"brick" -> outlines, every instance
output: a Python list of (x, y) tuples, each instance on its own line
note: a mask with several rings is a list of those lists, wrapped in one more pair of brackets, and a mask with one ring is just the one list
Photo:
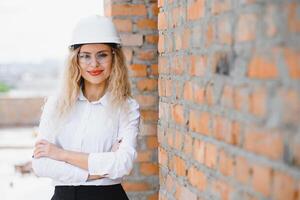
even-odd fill
[(123, 49), (124, 55), (126, 59), (127, 63), (131, 63), (132, 59), (132, 55), (133, 53), (131, 49), (129, 48), (124, 47)]
[(159, 13), (158, 14), (158, 25), (157, 25), (159, 30), (162, 30), (167, 28), (168, 27), (166, 13), (161, 12)]
[(175, 33), (174, 31), (175, 45), (175, 50), (178, 51), (182, 49), (182, 47), (183, 41), (182, 43), (183, 39), (183, 34), (181, 32), (177, 31)]
[(166, 117), (167, 105), (166, 107), (167, 104), (160, 101), (158, 107), (158, 118), (160, 119), (164, 119), (162, 118)]
[(150, 162), (152, 159), (152, 151), (150, 150), (143, 151), (139, 150), (137, 153), (137, 157), (136, 162)]
[(143, 175), (147, 176), (154, 175), (158, 175), (158, 165), (155, 163), (140, 163), (140, 173)]
[(192, 153), (193, 149), (192, 147), (193, 141), (192, 137), (189, 135), (185, 135), (184, 138), (184, 144), (183, 151), (186, 155), (190, 155)]
[(273, 199), (275, 200), (279, 200), (296, 199), (297, 194), (295, 181), (294, 181), (293, 177), (292, 177), (284, 172), (279, 171), (275, 171), (274, 175), (273, 184), (273, 190), (272, 188), (273, 194)]
[(176, 45), (176, 42), (174, 42), (174, 38), (173, 40), (174, 37), (176, 41), (175, 34), (176, 33), (167, 33), (165, 36), (166, 43), (165, 46), (165, 52), (173, 52)]
[(158, 63), (158, 70), (159, 74), (164, 74), (169, 72), (168, 69), (169, 68), (168, 65), (168, 61), (166, 57), (159, 56)]
[[(262, 155), (274, 160), (281, 159), (283, 155), (283, 137), (275, 130), (269, 130), (271, 131), (265, 130), (261, 130), (253, 128), (247, 128), (245, 135), (244, 142), (244, 148), (249, 151)], [(271, 148), (265, 148), (267, 147), (273, 147)]]
[(294, 49), (288, 49), (288, 48), (284, 50), (284, 57), (286, 65), (288, 69), (289, 75), (292, 79), (300, 79), (300, 51), (292, 50)]
[(162, 79), (158, 79), (158, 94), (160, 97), (165, 96), (166, 96), (166, 80)]
[(180, 7), (176, 7), (172, 9), (172, 27), (176, 27), (179, 23), (179, 21), (181, 14), (181, 9)]
[(237, 41), (242, 42), (250, 41), (255, 39), (256, 37), (256, 31), (257, 27), (256, 26), (257, 22), (257, 18), (255, 14), (248, 13), (246, 14), (241, 14), (238, 19), (238, 22), (236, 30), (236, 37)]
[(249, 163), (246, 158), (238, 156), (238, 157), (235, 158), (236, 162), (235, 169), (235, 173), (236, 179), (240, 182), (245, 184), (249, 182), (250, 176), (250, 171), (251, 169)]
[(111, 5), (111, 15), (114, 16), (146, 16), (147, 14), (146, 6), (143, 4), (115, 4)]
[(190, 5), (188, 5), (187, 15), (187, 19), (190, 20), (196, 20), (203, 17), (205, 12), (205, 1), (203, 0), (197, 0), (193, 1)]
[(164, 129), (158, 128), (157, 133), (159, 134), (157, 135), (159, 144), (163, 144), (166, 143), (166, 131)]
[(218, 31), (216, 32), (218, 40), (221, 44), (231, 45), (233, 40), (233, 36), (231, 26), (230, 21), (228, 17), (222, 17), (218, 22), (217, 28), (218, 26)]
[(204, 87), (197, 84), (195, 84), (194, 87), (194, 102), (200, 104), (204, 104), (205, 102), (205, 89)]
[(268, 5), (266, 11), (266, 17), (265, 15), (264, 22), (266, 23), (266, 27), (264, 32), (265, 32), (268, 37), (272, 37), (276, 35), (278, 31), (277, 26), (276, 28), (276, 23), (274, 19), (274, 18), (279, 10), (273, 5)]
[(212, 106), (214, 103), (214, 91), (213, 93), (214, 88), (213, 84), (208, 84), (206, 87), (206, 100), (208, 105)]
[(214, 0), (212, 4), (212, 13), (216, 15), (221, 13), (224, 12), (225, 12), (231, 9), (231, 1), (229, 0)]
[(133, 28), (132, 30), (133, 24), (132, 26), (132, 21), (127, 19), (115, 19), (113, 20), (115, 25), (116, 25), (117, 30), (120, 32), (132, 32)]
[(203, 191), (206, 187), (206, 181), (207, 183), (206, 177), (204, 173), (197, 169), (193, 166), (189, 168), (188, 173), (188, 179), (192, 186), (196, 187), (198, 190)]
[(137, 53), (137, 57), (141, 60), (149, 61), (155, 59), (157, 55), (156, 50), (139, 50)]
[(171, 110), (172, 114), (172, 119), (177, 123), (183, 125), (185, 123), (184, 110), (183, 106), (178, 104), (174, 105), (173, 105), (171, 109), (172, 111)]
[(136, 84), (137, 84), (138, 91), (139, 89), (141, 92), (148, 91), (156, 91), (158, 86), (158, 81), (155, 79), (149, 79), (148, 78), (144, 79), (138, 80)]
[(180, 151), (182, 150), (183, 140), (183, 134), (178, 131), (176, 131), (175, 134), (174, 144), (174, 148), (175, 148)]
[(145, 30), (152, 30), (157, 29), (157, 22), (156, 20), (148, 19), (141, 19), (139, 20), (138, 20), (136, 24), (138, 28), (138, 29)]
[(300, 139), (296, 138), (298, 139), (294, 139), (291, 146), (293, 157), (294, 164), (299, 167), (300, 165)]
[(197, 200), (197, 195), (190, 191), (188, 188), (178, 184), (177, 183), (176, 188), (175, 199), (182, 200), (188, 199), (189, 200)]
[(153, 194), (152, 194), (147, 197), (147, 200), (157, 200), (158, 198), (158, 192), (157, 192)]
[(151, 8), (152, 14), (153, 16), (157, 16), (159, 12), (159, 9), (157, 3), (153, 3), (152, 5), (151, 3)]
[(165, 36), (163, 34), (159, 34), (158, 45), (158, 51), (159, 53), (163, 53), (165, 50)]
[(173, 177), (172, 177), (169, 175), (167, 175), (166, 182), (166, 188), (169, 193), (171, 193), (172, 192), (174, 187), (175, 187), (175, 185)]
[(258, 117), (262, 117), (266, 115), (267, 99), (266, 99), (267, 94), (266, 93), (267, 91), (263, 88), (258, 88), (251, 92), (251, 93), (249, 96), (249, 112)]
[(229, 120), (223, 117), (219, 116), (215, 116), (213, 119), (213, 134), (216, 139), (225, 141), (227, 137), (230, 137), (230, 131), (231, 127), (230, 126), (231, 124)]
[(146, 42), (152, 44), (157, 44), (158, 42), (158, 35), (146, 35), (145, 38)]
[(161, 147), (158, 147), (158, 160), (160, 165), (167, 166), (168, 164), (168, 155), (166, 151)]
[(175, 172), (178, 176), (186, 176), (186, 166), (185, 161), (181, 158), (175, 155), (172, 160), (173, 164), (173, 168)]
[(203, 56), (194, 55), (190, 56), (190, 60), (191, 64), (190, 66), (189, 73), (191, 76), (196, 76), (203, 77), (205, 75), (205, 71), (207, 64), (207, 56)]
[(158, 65), (157, 64), (153, 64), (152, 66), (151, 64), (151, 71), (150, 75), (156, 76), (160, 75), (158, 73)]
[(136, 182), (124, 181), (122, 184), (123, 187), (126, 192), (141, 191), (146, 191), (151, 189), (150, 185), (148, 183), (139, 181), (140, 182)]
[(246, 91), (246, 87), (238, 87), (234, 88), (234, 94), (233, 101), (234, 107), (236, 110), (248, 112), (248, 107), (250, 98), (248, 92)]
[(271, 187), (270, 189), (271, 183), (272, 173), (272, 169), (268, 167), (260, 165), (254, 165), (253, 167), (253, 171), (252, 184), (254, 189), (262, 194), (266, 197), (270, 196), (270, 195)]
[(289, 31), (296, 33), (299, 33), (300, 31), (300, 26), (299, 11), (300, 7), (299, 2), (295, 1), (297, 2), (292, 2), (287, 5), (288, 19), (288, 25)]
[(166, 95), (167, 97), (172, 96), (173, 92), (173, 81), (171, 80), (166, 80)]
[(184, 63), (183, 59), (184, 59), (183, 57), (175, 56), (174, 56), (172, 60), (173, 62), (171, 63), (174, 63), (172, 67), (172, 73), (176, 75), (182, 75), (184, 71), (184, 68), (183, 63)]
[(141, 116), (141, 118), (145, 121), (152, 121), (156, 122), (158, 119), (158, 111), (154, 110), (140, 110)]
[(189, 126), (190, 130), (197, 132), (201, 134), (210, 135), (210, 122), (211, 118), (209, 113), (205, 112), (200, 113), (195, 111), (190, 110), (189, 121)]
[(121, 42), (123, 46), (141, 46), (143, 43), (143, 35), (139, 34), (120, 34)]
[[(201, 164), (204, 163), (205, 153), (205, 143), (203, 141), (196, 139), (195, 138), (193, 145), (193, 149), (192, 148), (193, 154), (193, 158)], [(192, 146), (191, 144), (187, 144), (190, 145)]]
[(209, 22), (206, 27), (205, 38), (206, 36), (205, 41), (205, 47), (210, 47), (213, 42), (214, 42), (215, 38), (215, 28), (213, 23), (211, 22)]
[(182, 98), (183, 88), (183, 82), (181, 81), (174, 81), (175, 83), (175, 91), (176, 97), (177, 99)]
[(221, 99), (221, 104), (225, 107), (232, 108), (233, 106), (234, 91), (233, 87), (229, 85), (225, 85), (223, 89), (223, 91)]
[(227, 142), (233, 145), (239, 145), (240, 143), (241, 127), (240, 123), (236, 121), (232, 121), (231, 124), (231, 135), (228, 139)]
[(146, 139), (147, 148), (150, 149), (156, 149), (158, 147), (158, 143), (157, 138), (156, 136), (148, 136)]
[(187, 81), (184, 85), (183, 98), (188, 101), (192, 101), (193, 99), (193, 93), (194, 95), (193, 88), (193, 84), (189, 81)]
[(228, 182), (225, 182), (220, 180), (216, 180), (212, 182), (212, 190), (214, 193), (215, 194), (219, 194), (220, 198), (220, 199), (225, 200), (229, 200), (230, 198), (230, 193), (231, 193), (233, 189), (231, 187)]
[(182, 43), (181, 45), (182, 49), (187, 49), (191, 46), (190, 45), (191, 32), (189, 28), (185, 28), (182, 35)]
[(146, 107), (154, 106), (157, 105), (158, 100), (157, 96), (151, 95), (136, 95), (135, 98), (138, 102), (141, 108)]
[(254, 55), (251, 59), (251, 60), (248, 67), (248, 71), (247, 73), (248, 77), (258, 79), (273, 79), (277, 78), (278, 74), (277, 66), (276, 65), (272, 59), (267, 57), (263, 57), (262, 55)]
[(174, 130), (171, 131), (173, 132), (168, 132), (167, 135), (167, 142), (168, 146), (172, 147), (173, 149), (174, 147)]
[(133, 64), (129, 66), (129, 75), (135, 77), (143, 77), (147, 76), (147, 66), (142, 64)]
[(140, 135), (142, 136), (157, 135), (157, 125), (155, 124), (147, 124), (143, 123), (142, 126), (141, 132)]
[(205, 157), (204, 155), (205, 160), (205, 162), (204, 160), (206, 166), (210, 168), (216, 168), (217, 160), (217, 155), (218, 151), (216, 146), (214, 144), (210, 143), (206, 143), (205, 146)]
[(299, 92), (296, 91), (298, 90), (287, 89), (283, 89), (279, 91), (279, 96), (281, 100), (282, 106), (283, 108), (284, 106), (284, 111), (282, 114), (282, 118), (281, 116), (282, 123), (290, 126), (294, 126), (299, 124), (300, 104), (300, 96)]
[(234, 164), (235, 162), (233, 157), (223, 150), (221, 150), (219, 154), (219, 169), (221, 173), (225, 176), (232, 176), (234, 172)]

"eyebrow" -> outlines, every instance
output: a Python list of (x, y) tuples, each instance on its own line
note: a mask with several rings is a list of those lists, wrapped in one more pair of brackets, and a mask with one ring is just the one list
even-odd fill
[[(109, 52), (111, 51), (109, 50), (101, 50), (95, 53)], [(92, 54), (90, 53), (92, 52), (81, 51), (83, 52), (78, 52), (81, 53)]]

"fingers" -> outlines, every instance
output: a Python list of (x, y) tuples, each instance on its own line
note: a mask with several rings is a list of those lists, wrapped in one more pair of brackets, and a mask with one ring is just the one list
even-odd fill
[(113, 144), (112, 151), (114, 152), (118, 150), (120, 145), (122, 141), (122, 139), (119, 140)]
[(49, 147), (49, 143), (46, 141), (38, 141), (35, 146), (33, 154), (34, 159), (35, 158), (44, 157), (48, 155)]
[(46, 140), (42, 139), (43, 140), (39, 140), (35, 143), (35, 147), (40, 144), (48, 144), (50, 143)]

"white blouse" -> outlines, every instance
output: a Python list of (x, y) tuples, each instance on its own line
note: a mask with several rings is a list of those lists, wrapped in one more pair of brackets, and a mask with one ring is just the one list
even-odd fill
[[(47, 99), (41, 118), (39, 128), (39, 134), (37, 140), (45, 139), (67, 150), (89, 153), (88, 160), (88, 171), (67, 163), (44, 157), (32, 160), (32, 167), (36, 175), (42, 177), (48, 177), (52, 179), (54, 185), (109, 185), (121, 183), (123, 176), (129, 174), (133, 166), (133, 163), (137, 156), (136, 149), (137, 135), (139, 131), (140, 112), (138, 103), (132, 97), (128, 101), (128, 107), (127, 111), (123, 108), (113, 110), (109, 103), (109, 97), (110, 93), (106, 92), (98, 101), (90, 102), (86, 99), (81, 91), (76, 103), (69, 115), (62, 121), (54, 121), (58, 118), (53, 117), (53, 111), (56, 105), (54, 96)], [(88, 174), (93, 175), (105, 175), (105, 178), (91, 181), (87, 181)], [(111, 150), (114, 143), (122, 138), (118, 151), (113, 152)]]

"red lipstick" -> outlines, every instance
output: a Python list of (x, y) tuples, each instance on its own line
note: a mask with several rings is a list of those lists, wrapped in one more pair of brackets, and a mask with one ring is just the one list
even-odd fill
[(94, 70), (88, 71), (89, 74), (93, 76), (97, 76), (101, 74), (103, 71), (103, 70), (96, 69)]

